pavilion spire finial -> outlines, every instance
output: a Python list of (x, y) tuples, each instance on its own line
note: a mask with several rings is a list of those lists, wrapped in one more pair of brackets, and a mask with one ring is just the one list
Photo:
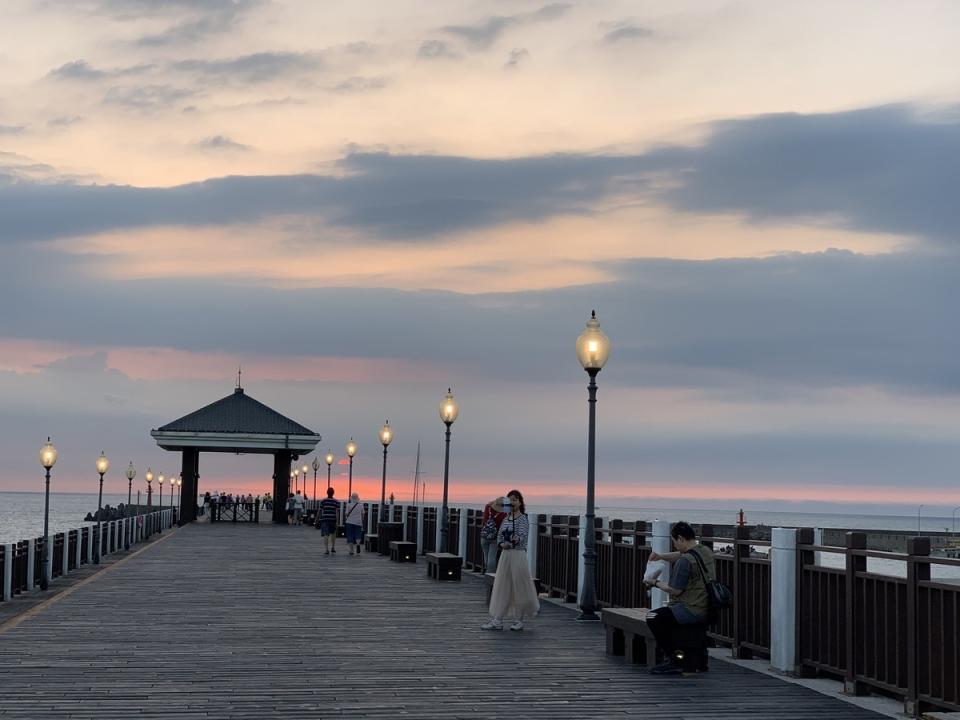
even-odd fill
[(242, 373), (242, 365), (238, 363), (238, 371), (237, 376), (236, 389), (242, 389), (241, 381)]

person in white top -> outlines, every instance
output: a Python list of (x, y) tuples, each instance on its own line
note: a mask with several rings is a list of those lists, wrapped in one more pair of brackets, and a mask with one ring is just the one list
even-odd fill
[(353, 492), (349, 501), (346, 505), (345, 512), (345, 527), (347, 542), (350, 548), (350, 554), (360, 553), (361, 548), (363, 521), (363, 508), (357, 492)]
[(294, 525), (302, 525), (302, 517), (305, 505), (303, 497), (298, 489), (295, 496), (294, 517)]

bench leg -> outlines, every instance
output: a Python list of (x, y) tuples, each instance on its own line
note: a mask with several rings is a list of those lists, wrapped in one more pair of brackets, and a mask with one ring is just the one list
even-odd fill
[(657, 653), (656, 652), (656, 641), (652, 638), (644, 638), (644, 655), (645, 653), (644, 664), (646, 667), (651, 668), (655, 666)]
[(624, 630), (623, 633), (624, 656), (627, 663), (634, 663), (634, 641), (635, 637), (634, 633)]
[(606, 654), (616, 656), (620, 656), (624, 655), (624, 644), (623, 633), (617, 628), (610, 626), (606, 626)]

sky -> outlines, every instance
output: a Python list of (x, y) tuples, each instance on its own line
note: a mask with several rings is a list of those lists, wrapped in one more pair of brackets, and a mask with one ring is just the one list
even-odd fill
[[(586, 475), (587, 381), (573, 343), (594, 308), (613, 346), (598, 379), (597, 493), (601, 503), (916, 512), (919, 503), (944, 516), (960, 503), (960, 345), (952, 312), (960, 303), (960, 41), (960, 5), (953, 2), (836, 2), (423, 0), (4, 0), (0, 41), (0, 490), (43, 490), (37, 452), (49, 434), (60, 451), (53, 490), (96, 491), (95, 460), (102, 449), (113, 460), (104, 487), (123, 492), (125, 467), (171, 472), (180, 458), (157, 448), (148, 431), (232, 392), (240, 365), (245, 392), (321, 434), (320, 454), (357, 439), (355, 481), (363, 497), (379, 496), (382, 454), (376, 433), (387, 418), (396, 433), (388, 455), (388, 492), (409, 501), (418, 442), (428, 499), (437, 500), (443, 480), (443, 428), (437, 409), (449, 386), (462, 407), (452, 435), (450, 493), (454, 502), (487, 499), (517, 486), (538, 503), (583, 502)], [(201, 490), (269, 490), (270, 457), (203, 455)], [(336, 464), (335, 486), (344, 482), (345, 465)]]

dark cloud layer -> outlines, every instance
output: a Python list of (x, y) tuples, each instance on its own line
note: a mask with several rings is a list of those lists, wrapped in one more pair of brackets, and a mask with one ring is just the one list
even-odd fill
[[(950, 159), (960, 155), (960, 123), (950, 117), (924, 118), (904, 107), (883, 107), (867, 110), (821, 115), (770, 115), (717, 124), (700, 147), (670, 146), (635, 155), (572, 154), (495, 160), (381, 153), (351, 153), (341, 163), (342, 175), (257, 176), (220, 178), (168, 189), (24, 182), (0, 188), (0, 240), (26, 241), (118, 229), (167, 224), (195, 225), (253, 221), (274, 215), (297, 213), (320, 216), (332, 224), (363, 229), (387, 240), (427, 240), (458, 231), (517, 221), (536, 221), (562, 214), (591, 212), (598, 201), (621, 195), (635, 202), (664, 203), (677, 210), (696, 213), (739, 213), (758, 221), (811, 222), (922, 239), (944, 247), (954, 246), (960, 219), (960, 167)], [(161, 109), (189, 96), (189, 91), (167, 86), (111, 89), (104, 101), (143, 110)]]
[(516, 27), (559, 18), (569, 10), (570, 5), (562, 3), (553, 3), (544, 6), (534, 12), (505, 16), (493, 16), (472, 24), (447, 25), (440, 29), (444, 32), (461, 39), (473, 50), (483, 50), (490, 47), (509, 29)]
[(172, 64), (171, 68), (176, 71), (194, 74), (208, 79), (227, 80), (249, 83), (259, 83), (271, 81), (281, 77), (314, 71), (322, 65), (319, 55), (307, 53), (287, 52), (260, 52), (237, 57), (208, 60), (192, 59), (179, 61)]

